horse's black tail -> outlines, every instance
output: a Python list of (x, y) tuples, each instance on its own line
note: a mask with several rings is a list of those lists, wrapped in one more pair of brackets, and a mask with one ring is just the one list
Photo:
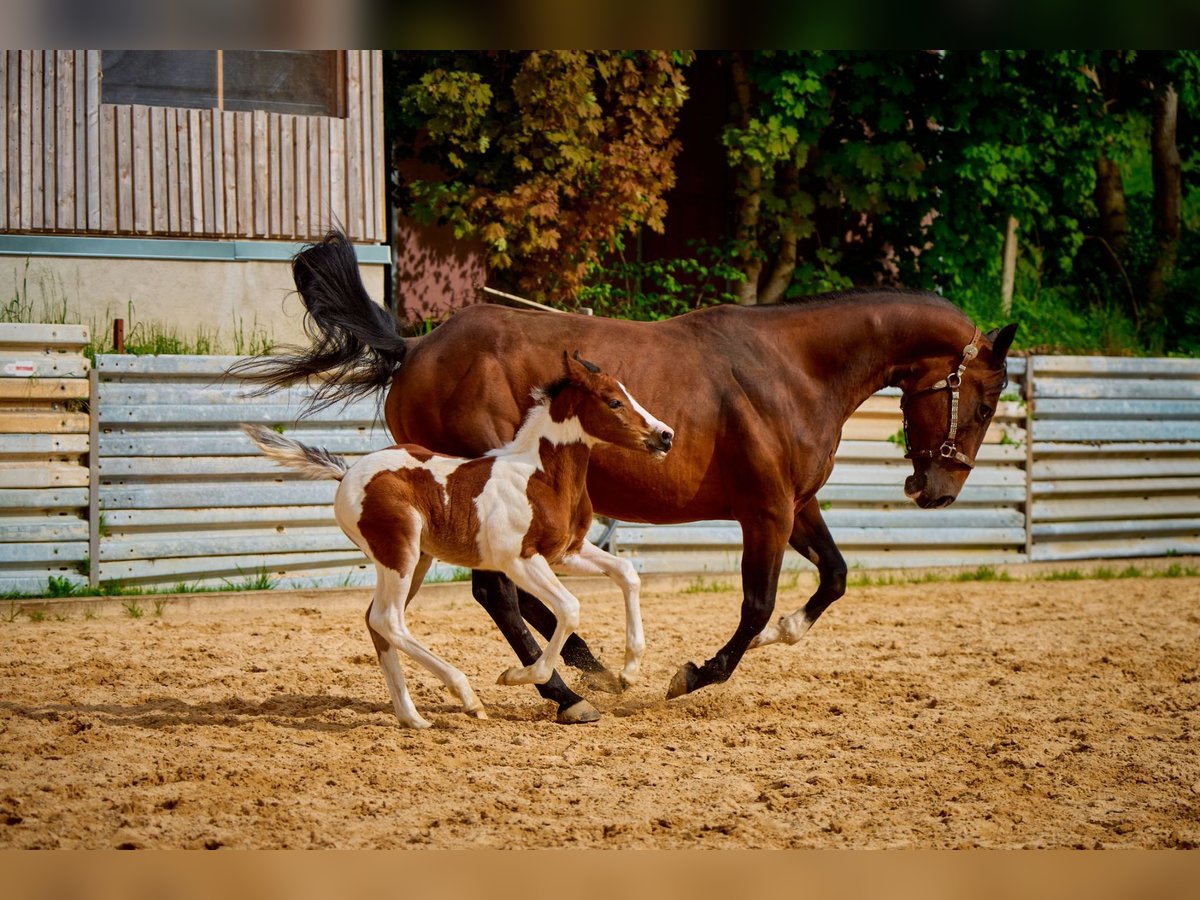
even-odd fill
[(292, 264), (294, 282), (306, 308), (304, 330), (313, 343), (308, 348), (288, 346), (281, 355), (260, 356), (233, 364), (228, 374), (261, 384), (260, 394), (323, 374), (327, 376), (317, 384), (308, 411), (363, 397), (386, 386), (406, 354), (406, 341), (398, 332), (392, 316), (368, 295), (360, 275), (354, 248), (344, 232), (334, 228), (322, 241), (309, 245), (294, 257)]

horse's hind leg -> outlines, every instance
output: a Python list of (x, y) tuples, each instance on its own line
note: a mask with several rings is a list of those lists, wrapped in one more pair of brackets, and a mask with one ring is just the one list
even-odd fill
[[(385, 588), (378, 592), (367, 614), (367, 624), (378, 651), (380, 641), (397, 650), (401, 650), (432, 673), (460, 700), (467, 715), (482, 719), (486, 718), (483, 707), (463, 673), (428, 650), (410, 633), (405, 620), (405, 608), (416, 592), (415, 571), (404, 574), (377, 564), (379, 582)], [(428, 561), (422, 567), (419, 561), (417, 568), (423, 576), (428, 567)]]
[(818, 588), (803, 608), (768, 625), (751, 643), (750, 648), (756, 648), (779, 642), (793, 644), (798, 642), (829, 605), (845, 594), (847, 569), (844, 559), (833, 540), (821, 515), (818, 501), (813, 497), (797, 513), (789, 542), (794, 549), (814, 563), (818, 569)]
[[(538, 658), (542, 650), (527, 627), (518, 608), (517, 590), (513, 582), (499, 572), (474, 570), (472, 580), (472, 594), (493, 620), (522, 663), (528, 666)], [(567, 687), (558, 674), (554, 673), (548, 681), (535, 686), (541, 696), (556, 703), (558, 707), (557, 721), (562, 724), (576, 724), (596, 721), (601, 715), (592, 704)]]
[(432, 727), (430, 723), (419, 714), (408, 691), (403, 672), (395, 648), (371, 622), (377, 607), (387, 603), (385, 597), (389, 587), (387, 573), (391, 571), (377, 565), (377, 583), (373, 600), (366, 612), (366, 622), (392, 702), (394, 711), (403, 726), (420, 729)]

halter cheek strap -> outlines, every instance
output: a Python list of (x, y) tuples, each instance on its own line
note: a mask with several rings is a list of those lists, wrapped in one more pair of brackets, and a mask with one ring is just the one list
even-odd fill
[(970, 468), (974, 468), (975, 462), (959, 450), (956, 443), (956, 438), (959, 425), (959, 395), (962, 377), (969, 362), (977, 357), (979, 351), (978, 344), (981, 334), (979, 329), (975, 328), (971, 341), (964, 347), (961, 361), (956, 370), (927, 389), (906, 393), (902, 398), (902, 411), (906, 410), (907, 404), (912, 397), (943, 390), (950, 390), (950, 406), (948, 430), (946, 438), (938, 449), (913, 450), (911, 446), (906, 411), (903, 418), (903, 427), (906, 451), (905, 458), (942, 458), (952, 460)]

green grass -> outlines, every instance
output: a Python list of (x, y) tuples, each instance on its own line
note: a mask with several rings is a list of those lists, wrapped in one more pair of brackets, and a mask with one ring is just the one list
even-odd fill
[(472, 573), (470, 569), (458, 567), (454, 567), (449, 574), (445, 575), (441, 574), (431, 575), (425, 579), (425, 584), (452, 583), (470, 581), (472, 577)]
[(133, 619), (140, 619), (144, 614), (143, 608), (134, 600), (128, 600), (123, 604), (123, 608), (128, 616)]
[(715, 579), (710, 580), (706, 580), (701, 576), (697, 576), (689, 584), (684, 587), (682, 592), (687, 594), (698, 593), (712, 593), (733, 591), (735, 588), (733, 584), (729, 582)]
[(262, 567), (249, 573), (238, 567), (238, 573), (241, 577), (241, 581), (230, 581), (226, 579), (222, 579), (228, 590), (241, 591), (269, 590), (274, 587), (274, 580), (268, 571)]

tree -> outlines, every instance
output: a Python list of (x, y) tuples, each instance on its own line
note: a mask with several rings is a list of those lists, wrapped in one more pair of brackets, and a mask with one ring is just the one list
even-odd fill
[(416, 174), (402, 163), (393, 202), (420, 221), (451, 224), (457, 236), (478, 238), (486, 246), (488, 266), (508, 284), (538, 298), (571, 301), (579, 291), (586, 269), (624, 235), (642, 225), (661, 231), (666, 208), (664, 195), (674, 183), (673, 163), (680, 146), (673, 136), (679, 110), (687, 95), (683, 74), (687, 55), (658, 52), (503, 52), (461, 53), (391, 52), (388, 62), (389, 124), (395, 161), (419, 160), (425, 166)]

